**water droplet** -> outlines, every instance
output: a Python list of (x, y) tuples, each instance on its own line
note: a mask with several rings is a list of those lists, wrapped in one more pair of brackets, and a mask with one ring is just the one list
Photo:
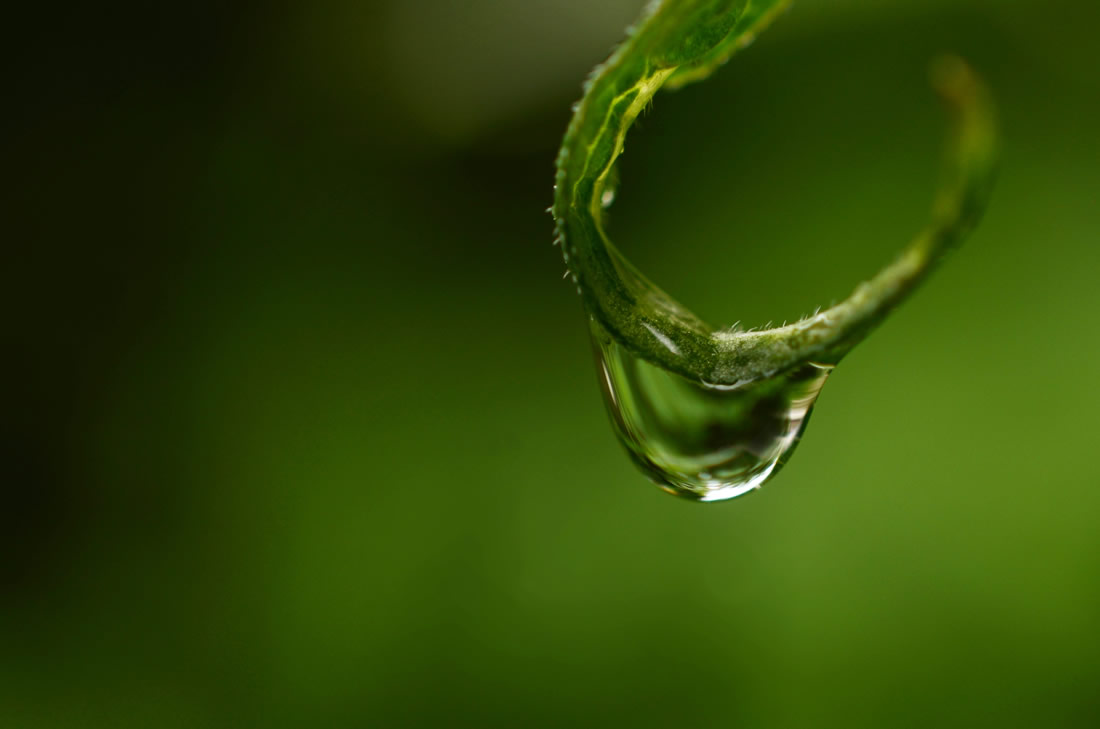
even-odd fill
[(651, 480), (671, 494), (705, 502), (729, 499), (756, 489), (778, 472), (793, 453), (807, 424), (816, 399), (833, 367), (812, 362), (768, 379), (731, 387), (721, 387), (686, 379), (632, 355), (595, 322), (591, 322), (592, 337), (603, 394), (616, 433), (632, 459)]
[(601, 207), (605, 209), (609, 208), (615, 201), (620, 180), (618, 168), (617, 164), (612, 166), (608, 172), (604, 181), (604, 186), (600, 198)]

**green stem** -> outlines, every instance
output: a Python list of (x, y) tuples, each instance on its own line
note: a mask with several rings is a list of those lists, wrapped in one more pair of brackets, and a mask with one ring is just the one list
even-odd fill
[(793, 324), (763, 331), (721, 330), (709, 326), (646, 279), (611, 243), (602, 226), (602, 200), (626, 134), (634, 120), (663, 85), (677, 86), (705, 78), (748, 42), (788, 5), (788, 0), (668, 0), (652, 4), (627, 39), (588, 80), (559, 152), (554, 204), (557, 238), (589, 314), (624, 347), (653, 364), (691, 379), (721, 386), (733, 386), (768, 377), (806, 362), (836, 363), (921, 282), (949, 250), (956, 248), (977, 223), (987, 201), (996, 165), (996, 125), (990, 96), (979, 78), (957, 57), (945, 57), (934, 63), (932, 81), (949, 113), (951, 124), (943, 176), (929, 224), (897, 258), (839, 304)]

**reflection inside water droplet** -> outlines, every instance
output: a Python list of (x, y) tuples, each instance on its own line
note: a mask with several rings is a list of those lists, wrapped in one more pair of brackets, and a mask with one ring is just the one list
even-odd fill
[(771, 378), (735, 387), (718, 387), (689, 380), (651, 364), (627, 351), (594, 321), (590, 326), (604, 398), (616, 433), (633, 460), (651, 480), (670, 493), (698, 501), (716, 501), (734, 498), (758, 487), (778, 472), (792, 454), (809, 419), (810, 413), (832, 367), (811, 362)]

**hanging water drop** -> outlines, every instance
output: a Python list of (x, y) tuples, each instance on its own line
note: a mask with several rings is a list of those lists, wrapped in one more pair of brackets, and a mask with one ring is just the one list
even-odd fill
[(718, 386), (686, 379), (632, 354), (592, 320), (591, 333), (603, 395), (615, 432), (632, 459), (652, 481), (671, 494), (703, 502), (726, 500), (753, 491), (777, 473), (792, 455), (808, 422), (814, 404), (833, 366), (810, 362), (773, 377), (737, 386)]
[(602, 190), (600, 193), (600, 205), (602, 209), (608, 209), (615, 201), (620, 180), (618, 164), (614, 164), (609, 170), (603, 182)]

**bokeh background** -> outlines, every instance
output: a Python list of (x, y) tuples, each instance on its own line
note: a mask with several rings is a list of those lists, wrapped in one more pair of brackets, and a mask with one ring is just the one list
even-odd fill
[(709, 82), (661, 96), (630, 137), (610, 232), (644, 272), (707, 319), (750, 326), (794, 318), (843, 295), (906, 244), (930, 206), (944, 124), (926, 80), (927, 61), (942, 49), (961, 53), (986, 75), (1000, 102), (1005, 138), (1002, 176), (986, 221), (958, 255), (834, 373), (792, 463), (760, 493), (717, 506), (678, 502), (641, 479), (614, 440), (603, 412), (579, 303), (551, 241), (552, 160), (582, 79), (622, 35), (643, 0), (483, 0), (422, 2), (25, 6), (9, 14), (2, 144), (5, 338), (3, 503), (0, 512), (0, 725), (7, 727), (935, 727), (1100, 726), (1100, 461), (1096, 458), (1100, 396), (1100, 77), (1095, 38), (1100, 9), (1085, 0), (804, 0)]

